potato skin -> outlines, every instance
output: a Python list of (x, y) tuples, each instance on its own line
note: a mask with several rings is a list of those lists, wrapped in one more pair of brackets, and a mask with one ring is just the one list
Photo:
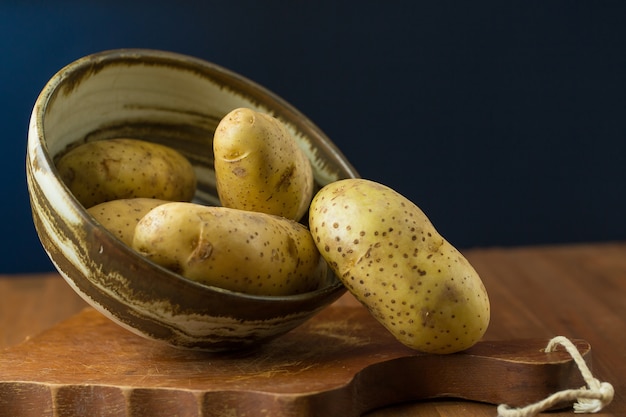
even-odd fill
[(480, 340), (487, 329), (490, 318), (489, 298), (480, 277), (464, 256), (438, 233), (424, 213), (408, 199), (386, 186), (366, 179), (348, 179), (331, 183), (320, 190), (313, 199), (309, 214), (309, 227), (319, 250), (350, 292), (403, 344), (420, 351), (441, 354), (457, 352), (468, 348)]
[(325, 281), (328, 271), (327, 264), (319, 253), (307, 228), (296, 222), (277, 216), (222, 207), (213, 207), (190, 203), (174, 202), (161, 205), (147, 213), (136, 226), (133, 244), (133, 248), (154, 262), (185, 277), (205, 284), (243, 293), (262, 295), (291, 295), (315, 290)]
[(166, 200), (153, 199), (149, 198), (132, 198), (107, 201), (88, 208), (87, 210), (99, 223), (127, 245), (132, 247), (132, 243), (136, 225), (142, 217), (152, 209), (167, 202)]
[(285, 217), (294, 220), (300, 220), (308, 209), (313, 193), (314, 182), (312, 166), (308, 158), (298, 146), (292, 135), (280, 121), (272, 116), (245, 108), (239, 108), (232, 111), (221, 120), (215, 132), (213, 144), (218, 195), (223, 206), (245, 210), (261, 212)]
[(85, 208), (107, 201), (122, 199), (143, 197), (174, 201), (189, 201), (194, 197), (196, 186), (196, 176), (191, 163), (181, 154), (175, 150), (166, 146), (137, 139), (118, 138), (84, 143), (70, 150), (57, 161), (56, 166), (61, 178), (74, 195)]

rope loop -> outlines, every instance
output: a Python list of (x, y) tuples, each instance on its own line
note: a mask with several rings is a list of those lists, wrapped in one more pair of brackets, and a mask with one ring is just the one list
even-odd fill
[(498, 417), (532, 417), (560, 403), (576, 401), (573, 407), (575, 413), (597, 413), (612, 401), (614, 394), (614, 388), (609, 382), (602, 382), (594, 378), (582, 356), (574, 344), (568, 339), (562, 336), (558, 336), (550, 340), (545, 350), (547, 352), (552, 352), (560, 345), (564, 347), (576, 363), (587, 386), (579, 389), (569, 389), (557, 392), (538, 402), (519, 408), (512, 408), (504, 404), (497, 407)]

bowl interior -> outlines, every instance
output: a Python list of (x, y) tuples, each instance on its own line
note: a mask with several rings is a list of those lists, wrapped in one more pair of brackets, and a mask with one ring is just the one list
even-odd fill
[(287, 125), (296, 140), (312, 162), (317, 185), (323, 185), (335, 180), (358, 175), (353, 167), (324, 133), (305, 116), (278, 96), (250, 80), (217, 65), (191, 57), (160, 51), (141, 51), (123, 50), (92, 55), (72, 63), (50, 81), (43, 93), (45, 109), (40, 113), (44, 139), (50, 156), (54, 159), (71, 147), (83, 142), (118, 137), (133, 137), (162, 143), (177, 149), (190, 159), (197, 171), (199, 182), (197, 198), (203, 202), (218, 204), (213, 166), (212, 139), (215, 129), (221, 118), (234, 108), (246, 107), (273, 115)]
[[(228, 317), (227, 323), (255, 321), (259, 339), (265, 337), (258, 325), (259, 319), (286, 331), (337, 298), (343, 290), (339, 280), (331, 273), (326, 287), (312, 293), (283, 297), (248, 296), (191, 282), (144, 259), (97, 224), (71, 194), (58, 177), (54, 161), (67, 150), (83, 142), (119, 137), (133, 137), (164, 144), (180, 151), (192, 162), (198, 178), (196, 202), (214, 205), (218, 204), (213, 165), (212, 136), (220, 119), (234, 108), (247, 107), (274, 115), (286, 124), (311, 161), (318, 187), (339, 179), (358, 176), (354, 168), (319, 128), (292, 106), (268, 90), (241, 76), (217, 65), (195, 58), (169, 52), (145, 50), (115, 50), (87, 56), (72, 63), (57, 73), (44, 88), (34, 107), (29, 132), (27, 175), (35, 226), (45, 249), (62, 276), (90, 304), (120, 324), (141, 335), (188, 347), (210, 347), (223, 342), (224, 336), (216, 336), (215, 316)], [(292, 323), (276, 325), (289, 316)]]

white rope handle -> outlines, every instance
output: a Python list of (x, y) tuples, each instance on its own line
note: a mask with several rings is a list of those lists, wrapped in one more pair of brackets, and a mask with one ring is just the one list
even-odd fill
[(582, 356), (574, 344), (568, 339), (562, 336), (557, 336), (551, 340), (545, 350), (547, 352), (551, 352), (555, 350), (557, 345), (562, 345), (572, 357), (577, 365), (588, 387), (577, 389), (570, 389), (557, 392), (538, 402), (521, 408), (511, 408), (507, 405), (503, 404), (497, 407), (498, 417), (532, 417), (560, 403), (573, 401), (577, 401), (573, 407), (575, 413), (597, 413), (612, 401), (614, 394), (614, 388), (610, 383), (602, 382), (594, 378)]

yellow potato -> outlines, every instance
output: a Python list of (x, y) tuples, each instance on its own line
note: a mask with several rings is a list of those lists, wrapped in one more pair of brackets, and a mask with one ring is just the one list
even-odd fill
[(467, 349), (479, 341), (487, 329), (490, 318), (490, 306), (487, 293), (479, 276), (464, 256), (440, 235), (423, 212), (408, 199), (386, 186), (365, 179), (348, 179), (331, 183), (320, 190), (313, 199), (309, 214), (309, 227), (320, 252), (351, 293), (402, 343), (412, 348), (429, 353), (451, 353)]
[(195, 194), (196, 180), (194, 169), (188, 160), (176, 150), (162, 145), (140, 140), (119, 138), (85, 143), (71, 150), (59, 159), (56, 166), (63, 181), (78, 200), (87, 208), (106, 201), (121, 199), (142, 197), (176, 201), (190, 201)]
[(326, 278), (328, 273), (327, 264), (320, 255), (307, 228), (297, 222), (277, 216), (222, 207), (212, 207), (180, 202), (160, 205), (145, 215), (136, 226), (133, 243), (133, 248), (154, 262), (185, 277), (205, 284), (243, 293), (262, 295), (288, 295), (302, 293), (317, 289)]
[(312, 167), (308, 158), (298, 146), (292, 135), (277, 118), (245, 108), (240, 108), (232, 111), (223, 118), (216, 129), (213, 144), (218, 195), (223, 206), (251, 211), (261, 212), (280, 216), (295, 220), (301, 219), (308, 209), (313, 193), (314, 180)]
[(132, 246), (133, 237), (136, 225), (142, 217), (152, 209), (168, 201), (146, 198), (132, 198), (128, 199), (113, 200), (98, 204), (87, 209), (87, 210), (100, 224), (129, 246)]

